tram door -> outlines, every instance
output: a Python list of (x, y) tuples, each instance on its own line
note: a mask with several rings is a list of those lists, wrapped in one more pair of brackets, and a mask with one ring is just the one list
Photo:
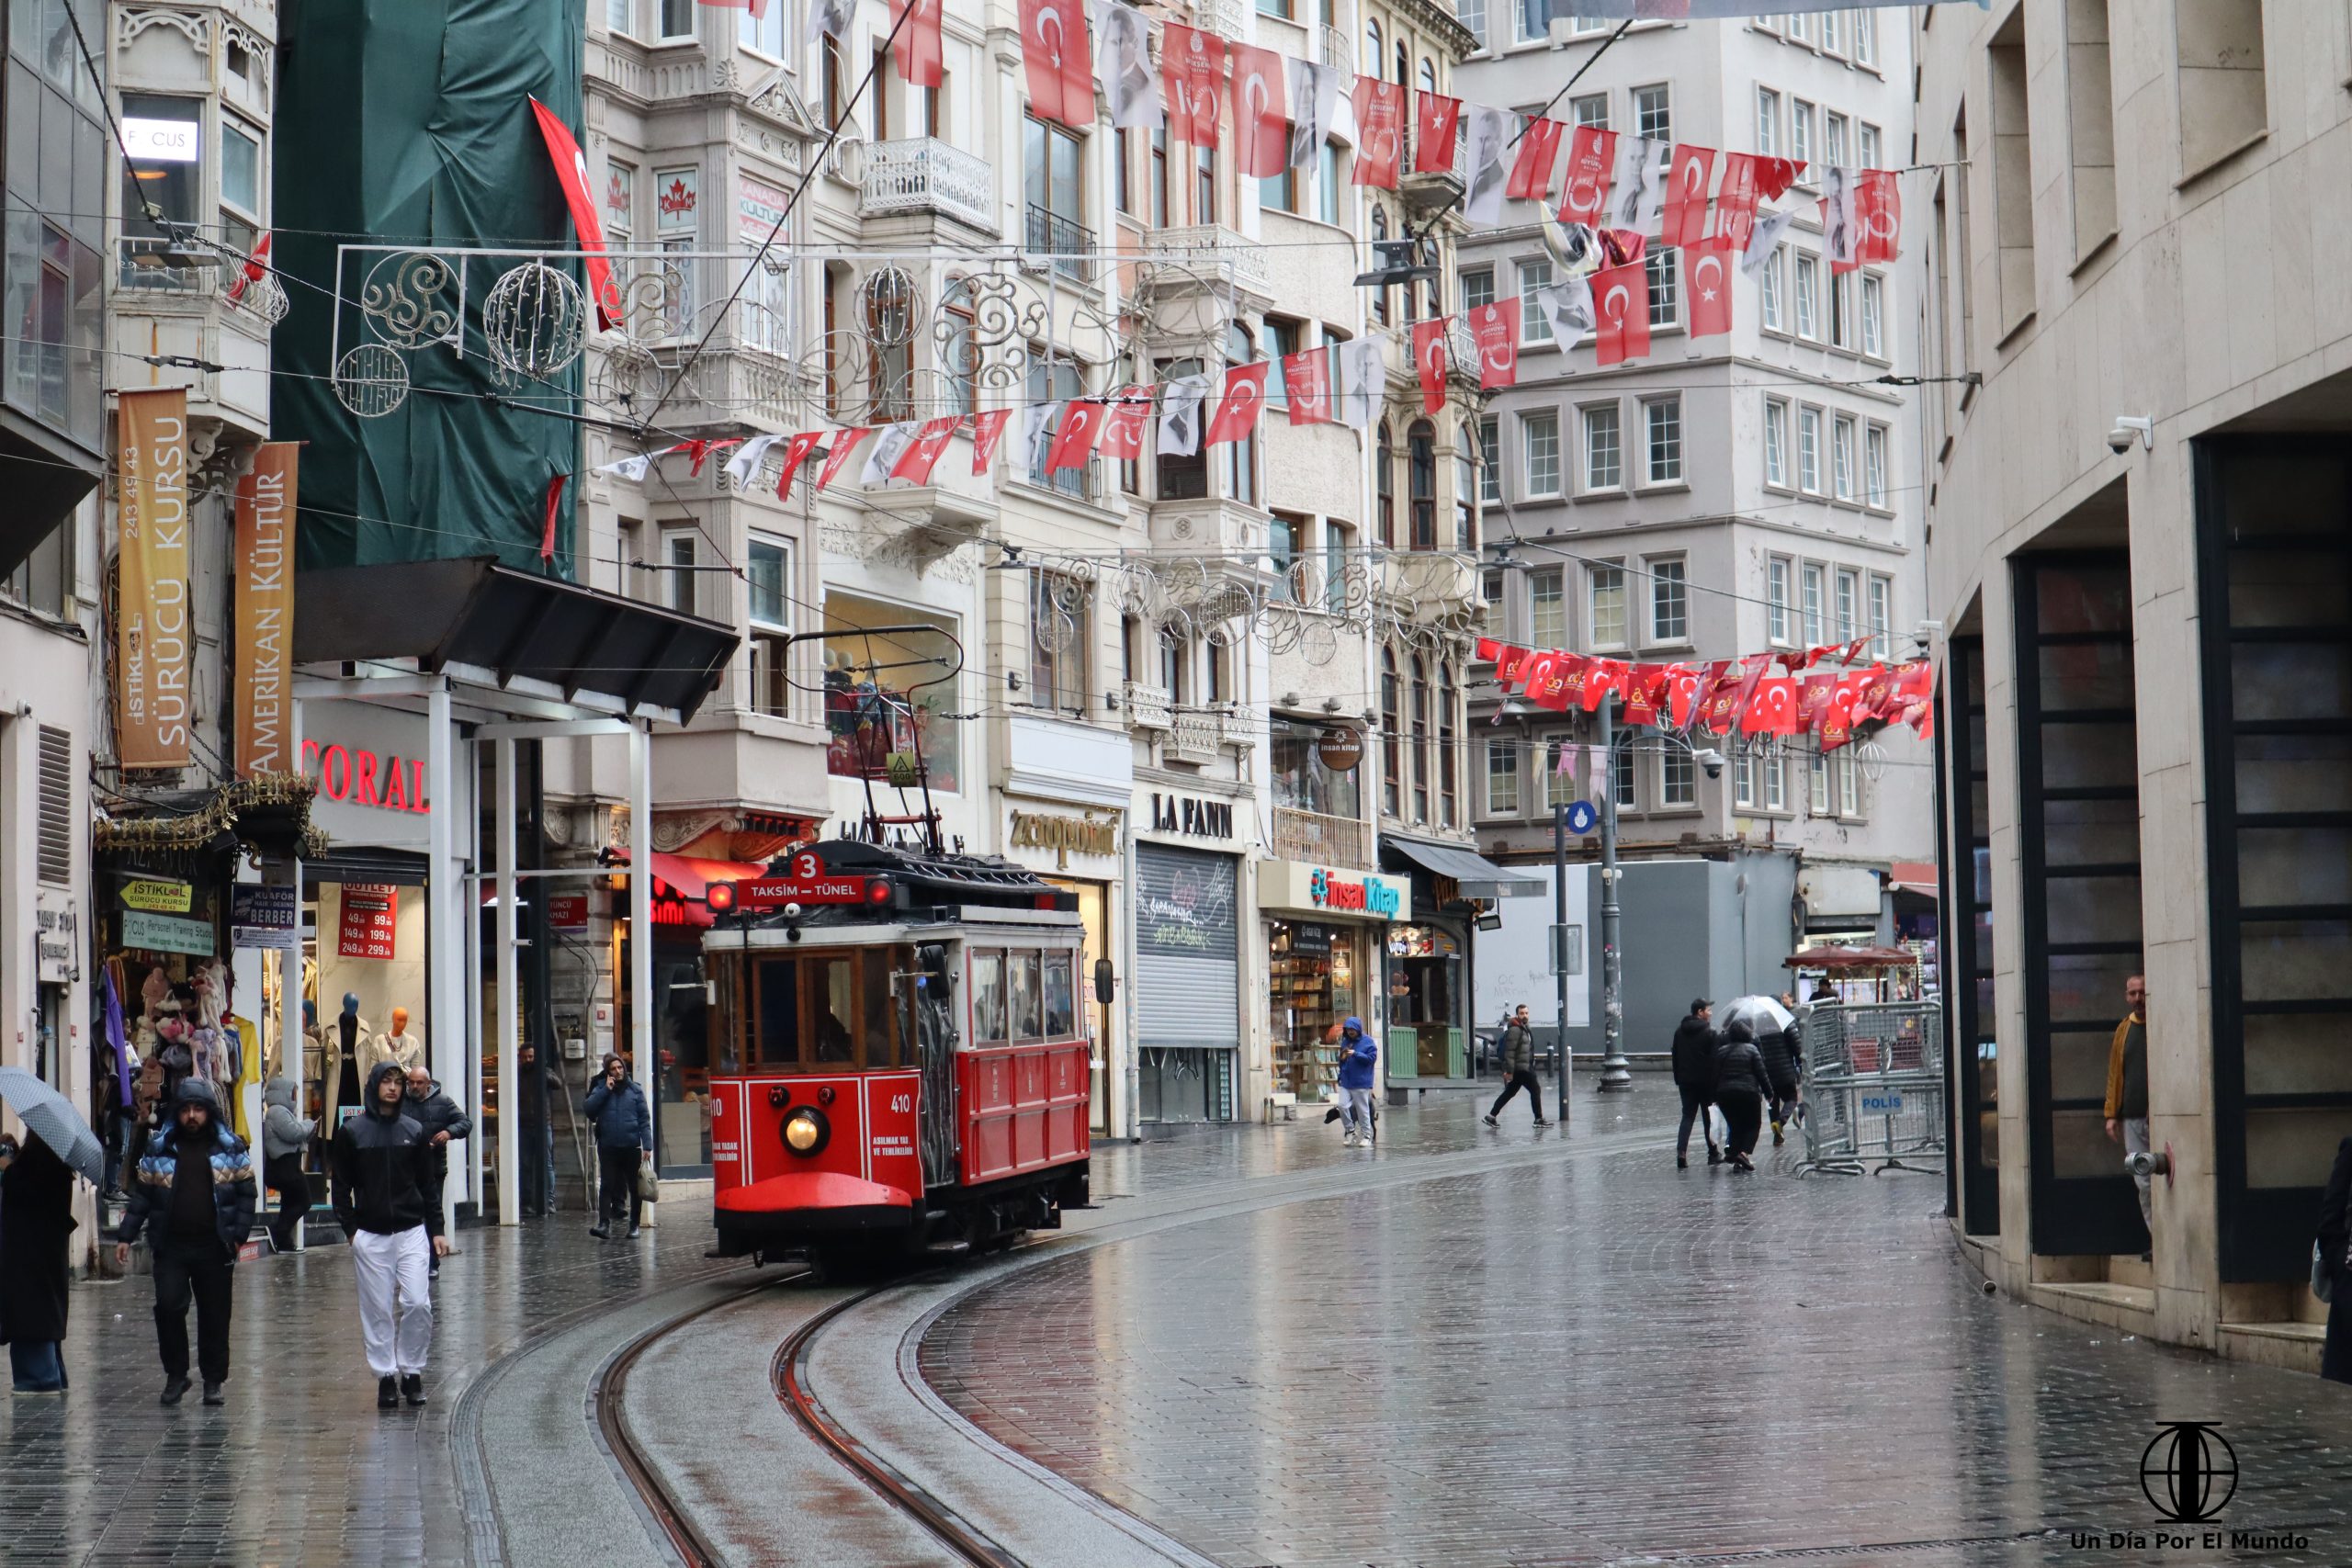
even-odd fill
[(956, 1043), (948, 948), (936, 942), (915, 949), (915, 969), (896, 976), (902, 1038), (914, 1041), (922, 1078), (920, 1103), (921, 1156), (926, 1186), (952, 1182), (956, 1174), (956, 1093), (954, 1053)]

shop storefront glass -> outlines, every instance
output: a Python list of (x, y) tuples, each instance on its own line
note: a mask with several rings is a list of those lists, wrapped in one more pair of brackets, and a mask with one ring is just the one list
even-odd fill
[(1456, 928), (1434, 924), (1393, 926), (1388, 934), (1388, 1033), (1392, 1077), (1463, 1077), (1468, 1076), (1464, 953), (1464, 941)]
[(1270, 991), (1269, 1031), (1276, 1090), (1295, 1094), (1304, 1103), (1332, 1099), (1339, 1056), (1338, 1032), (1345, 1018), (1356, 1015), (1375, 1028), (1379, 1010), (1372, 982), (1377, 972), (1377, 948), (1369, 927), (1275, 919), (1268, 922)]
[[(956, 671), (964, 660), (955, 639), (957, 617), (831, 590), (826, 595), (823, 651), (828, 771), (834, 776), (913, 784), (918, 756), (932, 790), (953, 794), (962, 789), (958, 725), (945, 716), (958, 706)], [(885, 626), (933, 628), (849, 635)]]

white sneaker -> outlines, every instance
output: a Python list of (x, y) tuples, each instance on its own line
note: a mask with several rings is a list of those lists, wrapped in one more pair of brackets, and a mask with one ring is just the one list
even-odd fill
[(1345, 1134), (1343, 1137), (1343, 1146), (1351, 1147), (1356, 1146), (1359, 1141), (1356, 1134), (1351, 1131)]

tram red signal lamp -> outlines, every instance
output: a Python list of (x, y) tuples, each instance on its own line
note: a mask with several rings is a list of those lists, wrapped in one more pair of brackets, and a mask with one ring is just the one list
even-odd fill
[(706, 889), (704, 899), (708, 908), (715, 914), (722, 914), (733, 911), (737, 907), (738, 900), (736, 885), (731, 882), (718, 881), (710, 883)]
[(893, 884), (886, 877), (876, 876), (868, 881), (865, 891), (865, 899), (868, 904), (877, 908), (889, 904), (894, 895)]

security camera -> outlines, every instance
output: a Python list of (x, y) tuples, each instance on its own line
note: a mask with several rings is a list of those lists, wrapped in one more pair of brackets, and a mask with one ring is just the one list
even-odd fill
[(1726, 759), (1720, 751), (1713, 749), (1706, 749), (1694, 752), (1694, 759), (1704, 770), (1709, 778), (1713, 779), (1721, 776), (1726, 764)]
[(2139, 416), (2118, 416), (2115, 425), (2107, 434), (2107, 443), (2110, 449), (2119, 454), (2126, 453), (2136, 441), (2145, 450), (2153, 450), (2153, 418)]

